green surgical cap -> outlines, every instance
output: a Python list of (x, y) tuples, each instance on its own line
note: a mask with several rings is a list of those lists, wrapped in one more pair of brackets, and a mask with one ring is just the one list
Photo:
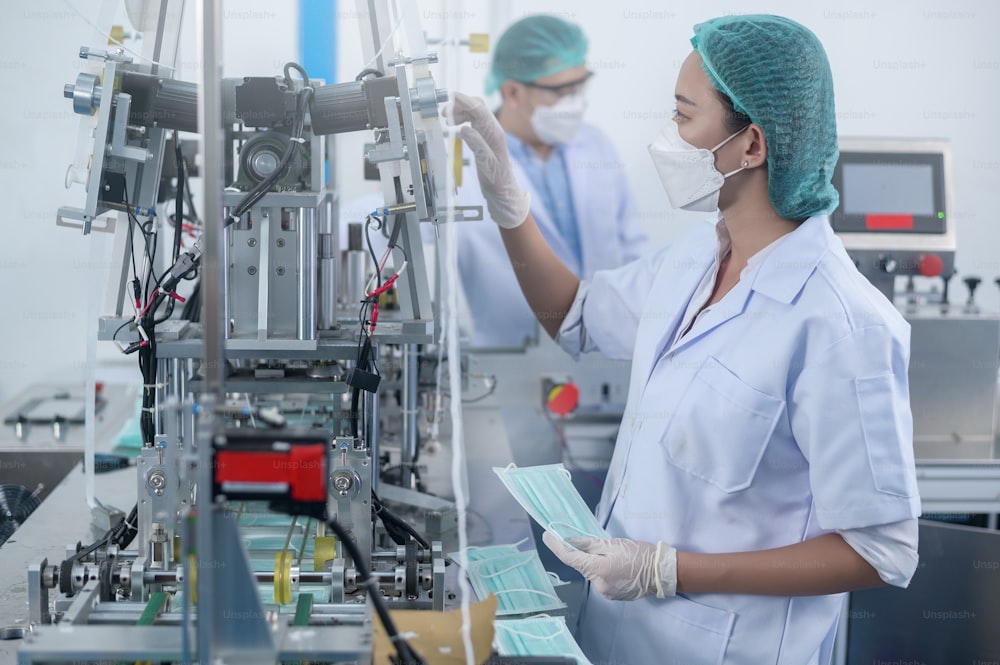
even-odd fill
[(769, 198), (776, 211), (786, 219), (799, 220), (814, 215), (831, 213), (838, 205), (839, 195), (830, 182), (839, 155), (832, 75), (826, 54), (817, 37), (805, 27), (787, 18), (767, 15), (735, 15), (713, 19), (695, 26), (691, 44), (701, 55), (703, 69), (714, 86), (732, 100), (734, 107), (762, 127), (768, 148)]
[(512, 24), (500, 37), (495, 48), (490, 71), (485, 82), (485, 94), (490, 94), (498, 90), (505, 81), (510, 79), (522, 82), (531, 82), (571, 68), (584, 65), (586, 60), (587, 41), (580, 27), (554, 16), (536, 15), (526, 17)]

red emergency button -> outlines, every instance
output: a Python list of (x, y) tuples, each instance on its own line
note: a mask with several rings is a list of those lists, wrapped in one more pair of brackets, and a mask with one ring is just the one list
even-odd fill
[(934, 254), (929, 254), (922, 257), (919, 262), (918, 267), (920, 274), (926, 277), (935, 277), (941, 275), (943, 268), (943, 262), (941, 258)]
[(546, 401), (546, 407), (552, 412), (560, 416), (565, 416), (572, 412), (579, 405), (579, 388), (573, 383), (557, 384), (549, 391)]

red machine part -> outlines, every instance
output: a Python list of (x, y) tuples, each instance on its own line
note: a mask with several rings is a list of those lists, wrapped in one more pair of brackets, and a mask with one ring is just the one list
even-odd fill
[[(229, 483), (237, 483), (244, 486), (255, 484), (287, 484), (288, 496), (296, 502), (324, 502), (327, 496), (326, 481), (326, 446), (322, 443), (292, 445), (285, 450), (278, 449), (262, 450), (234, 449), (230, 450), (222, 449), (216, 451), (214, 470), (216, 487), (223, 487)], [(273, 495), (273, 491), (264, 490), (261, 498)]]

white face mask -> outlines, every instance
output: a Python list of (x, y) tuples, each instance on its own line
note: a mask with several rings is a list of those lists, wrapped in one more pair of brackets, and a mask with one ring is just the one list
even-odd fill
[(672, 207), (695, 212), (712, 212), (718, 209), (719, 191), (727, 178), (745, 169), (746, 165), (724, 175), (715, 168), (715, 152), (745, 130), (746, 127), (734, 133), (710, 150), (698, 148), (689, 144), (680, 136), (677, 124), (671, 120), (648, 149)]
[(563, 97), (555, 104), (551, 106), (537, 106), (533, 112), (530, 120), (532, 128), (538, 138), (546, 144), (553, 145), (568, 143), (574, 138), (582, 123), (584, 113), (586, 109), (586, 101), (582, 93)]

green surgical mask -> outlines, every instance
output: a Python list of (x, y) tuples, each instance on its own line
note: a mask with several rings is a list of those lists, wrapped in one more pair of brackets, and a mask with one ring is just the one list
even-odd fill
[(524, 619), (499, 620), (494, 623), (495, 629), (494, 645), (502, 656), (558, 656), (575, 658), (579, 665), (592, 665), (573, 638), (563, 617), (549, 617), (540, 615)]
[(507, 553), (470, 563), (468, 578), (478, 598), (485, 599), (491, 592), (498, 598), (497, 616), (519, 615), (558, 610), (566, 607), (555, 592), (550, 574), (545, 571), (536, 552), (532, 551)]
[[(467, 560), (470, 562), (479, 561), (496, 557), (502, 555), (516, 553), (520, 552), (519, 546), (528, 541), (527, 537), (516, 543), (485, 546), (468, 546), (465, 548)], [(448, 553), (448, 558), (456, 562), (460, 562), (460, 554), (457, 552)]]
[(495, 467), (494, 471), (521, 506), (545, 529), (552, 532), (563, 540), (574, 537), (610, 538), (609, 534), (603, 529), (572, 483), (570, 473), (562, 464), (544, 465), (519, 468), (512, 464), (504, 468)]

